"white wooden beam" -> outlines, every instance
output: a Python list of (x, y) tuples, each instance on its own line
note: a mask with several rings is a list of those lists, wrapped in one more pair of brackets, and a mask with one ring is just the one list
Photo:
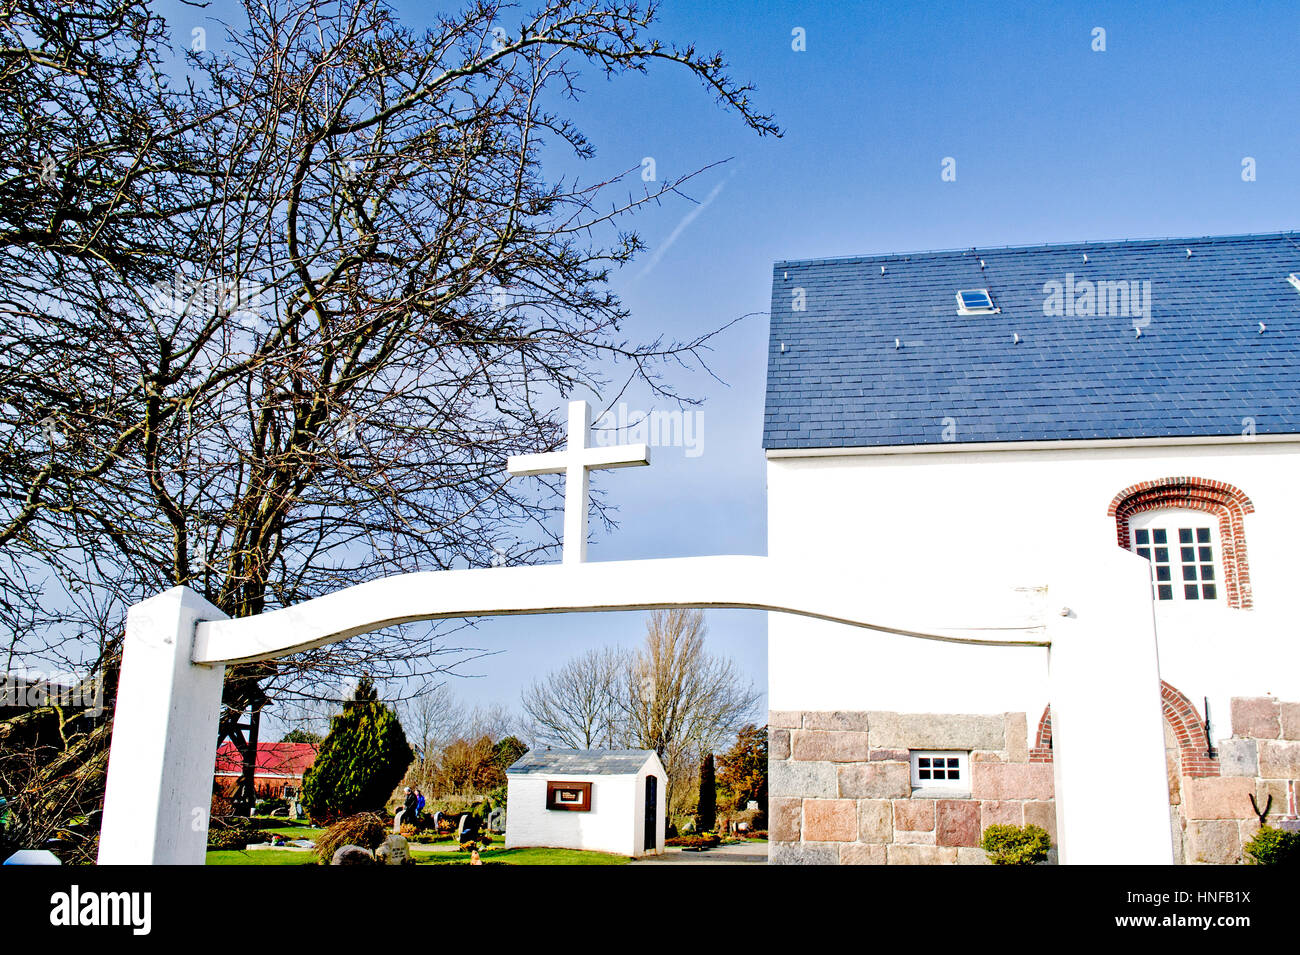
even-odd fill
[(1174, 863), (1164, 745), (1161, 687), (1149, 561), (1116, 547), (1103, 545), (1072, 552), (1076, 563), (1055, 568), (1049, 591), (1048, 615), (1050, 694), (1057, 830), (1061, 864), (1141, 865)]
[(98, 860), (100, 864), (204, 864), (224, 672), (222, 664), (196, 664), (191, 661), (197, 621), (225, 619), (222, 612), (188, 588), (178, 587), (133, 606), (128, 612), (108, 769)]

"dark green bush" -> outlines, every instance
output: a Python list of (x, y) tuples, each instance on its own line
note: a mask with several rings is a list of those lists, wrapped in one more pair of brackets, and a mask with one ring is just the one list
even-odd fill
[(243, 850), (251, 842), (262, 841), (256, 834), (256, 829), (247, 818), (233, 817), (224, 821), (213, 821), (209, 830), (207, 847), (211, 850)]
[(1269, 826), (1264, 826), (1242, 847), (1250, 858), (1250, 864), (1267, 865), (1300, 864), (1300, 832), (1288, 832)]
[(987, 854), (991, 863), (995, 865), (1031, 865), (1045, 862), (1052, 844), (1047, 830), (1035, 825), (1018, 826), (994, 824), (984, 830), (980, 846)]
[(275, 797), (262, 800), (256, 804), (255, 811), (257, 815), (269, 817), (277, 810), (287, 810), (287, 802), (282, 798)]

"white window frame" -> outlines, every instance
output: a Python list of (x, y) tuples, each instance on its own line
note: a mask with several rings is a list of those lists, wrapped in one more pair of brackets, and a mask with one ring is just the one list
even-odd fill
[[(971, 790), (970, 765), (970, 751), (911, 750), (910, 755), (911, 785), (915, 793), (936, 793), (956, 795), (969, 795)], [(942, 779), (944, 780), (924, 779), (920, 777), (921, 768), (919, 764), (921, 759), (936, 759), (934, 758), (957, 759), (958, 780)]]
[[(1160, 606), (1226, 606), (1227, 596), (1224, 585), (1223, 554), (1217, 516), (1202, 511), (1179, 508), (1164, 508), (1132, 515), (1129, 520), (1130, 550), (1138, 554), (1140, 546), (1151, 550), (1153, 600)], [(1181, 558), (1181, 548), (1190, 545), (1181, 544), (1178, 539), (1179, 526), (1190, 526), (1195, 530), (1209, 528), (1209, 542), (1193, 541), (1190, 546), (1196, 549), (1194, 566), (1212, 565), (1213, 580), (1206, 580), (1197, 574), (1198, 597), (1189, 599), (1185, 594), (1186, 581), (1183, 575), (1184, 562)], [(1170, 582), (1157, 580), (1157, 564), (1154, 558), (1156, 545), (1151, 538), (1147, 544), (1138, 544), (1138, 530), (1151, 532), (1160, 528), (1167, 532), (1167, 546), (1169, 552)], [(1163, 584), (1171, 585), (1171, 597), (1162, 599), (1159, 594), (1159, 587)], [(1203, 597), (1203, 588), (1206, 583), (1214, 584), (1215, 596), (1210, 598)], [(1211, 547), (1211, 560), (1200, 561), (1200, 547)]]
[[(990, 291), (986, 288), (959, 289), (955, 295), (957, 302), (957, 315), (975, 315), (998, 314), (1001, 310), (994, 301)], [(990, 308), (969, 308), (965, 305), (962, 296), (970, 293), (980, 293), (986, 296), (990, 304)]]

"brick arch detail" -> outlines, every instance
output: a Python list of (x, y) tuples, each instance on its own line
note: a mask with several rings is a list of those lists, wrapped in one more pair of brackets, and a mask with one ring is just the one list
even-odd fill
[(1254, 507), (1248, 496), (1238, 488), (1224, 482), (1194, 477), (1182, 476), (1162, 478), (1133, 485), (1119, 492), (1110, 502), (1107, 513), (1116, 519), (1117, 542), (1122, 549), (1130, 550), (1130, 518), (1137, 513), (1165, 508), (1189, 509), (1210, 513), (1217, 517), (1222, 558), (1223, 585), (1227, 606), (1239, 609), (1253, 609), (1253, 597), (1244, 531), (1244, 516), (1254, 512)]
[(1052, 745), (1052, 733), (1050, 707), (1050, 703), (1044, 710), (1039, 722), (1034, 746), (1029, 750), (1029, 762), (1053, 762)]
[[(1171, 725), (1179, 747), (1181, 766), (1181, 775), (1191, 777), (1216, 777), (1221, 775), (1220, 758), (1207, 756), (1207, 743), (1204, 723), (1191, 701), (1180, 691), (1167, 682), (1161, 681), (1161, 700), (1164, 719)], [(1039, 721), (1035, 744), (1029, 754), (1029, 762), (1048, 763), (1053, 761), (1051, 714), (1049, 703)]]

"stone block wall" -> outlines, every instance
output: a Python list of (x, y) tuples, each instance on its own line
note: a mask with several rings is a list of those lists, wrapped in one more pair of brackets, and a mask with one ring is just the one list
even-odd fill
[[(769, 824), (773, 864), (987, 864), (985, 853), (977, 847), (984, 827), (995, 823), (1040, 825), (1055, 837), (1052, 763), (1030, 761), (1026, 717), (1024, 713), (982, 714), (913, 714), (889, 712), (773, 712), (769, 715)], [(961, 750), (970, 752), (970, 796), (961, 797), (912, 794), (910, 750)]]
[(1244, 861), (1243, 847), (1261, 826), (1250, 801), (1252, 796), (1261, 812), (1268, 806), (1267, 823), (1278, 827), (1287, 816), (1290, 792), (1300, 790), (1300, 703), (1290, 703), (1266, 697), (1231, 699), (1232, 737), (1217, 744), (1220, 773), (1219, 777), (1181, 779), (1182, 853), (1186, 862), (1208, 864), (1238, 864)]
[[(1040, 825), (1056, 840), (1050, 709), (1038, 720), (1033, 746), (1029, 745), (1025, 714), (911, 714), (891, 712), (772, 712), (769, 717), (769, 794), (770, 860), (778, 864), (987, 864), (978, 845), (983, 829), (992, 824)], [(1281, 826), (1300, 793), (1300, 704), (1270, 698), (1233, 698), (1231, 705), (1232, 737), (1218, 742), (1213, 756), (1207, 755), (1203, 723), (1186, 697), (1167, 683), (1163, 688), (1176, 862), (1196, 864), (1242, 864), (1244, 846), (1260, 827), (1250, 797), (1274, 826)], [(970, 751), (970, 795), (959, 798), (912, 792), (910, 750)]]

